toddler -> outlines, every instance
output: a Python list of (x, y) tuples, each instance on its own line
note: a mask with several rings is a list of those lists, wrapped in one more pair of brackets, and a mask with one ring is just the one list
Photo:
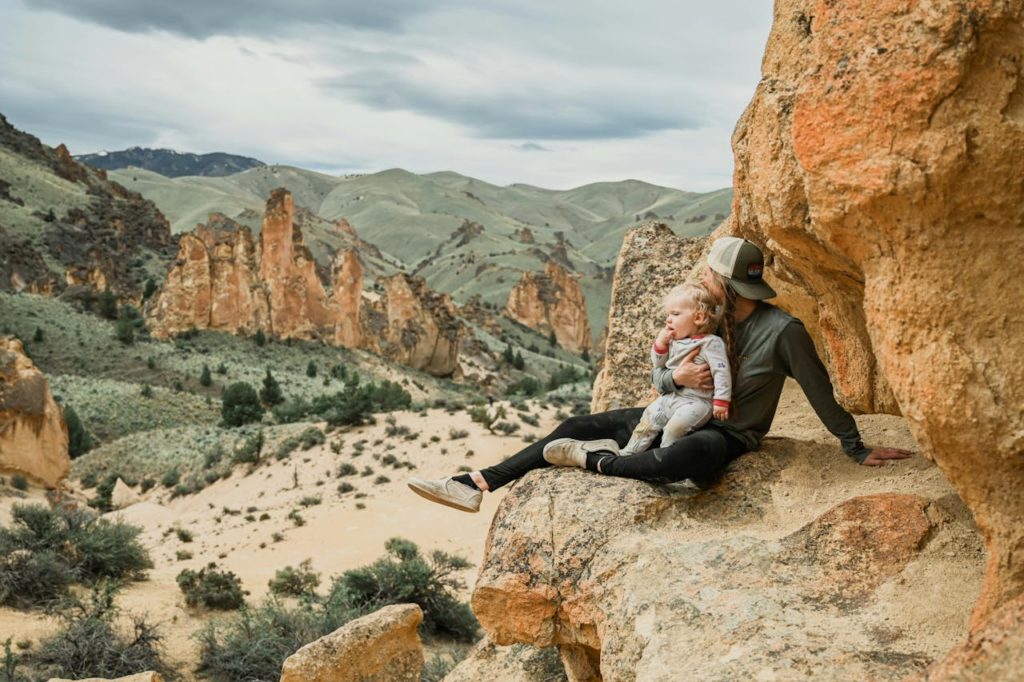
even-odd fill
[(719, 322), (715, 300), (705, 286), (700, 284), (685, 284), (673, 288), (665, 297), (663, 302), (667, 322), (653, 343), (652, 358), (655, 368), (666, 367), (673, 370), (693, 349), (700, 349), (693, 361), (698, 364), (709, 364), (714, 384), (713, 390), (682, 388), (673, 393), (661, 395), (646, 408), (627, 445), (619, 452), (623, 457), (645, 451), (661, 431), (661, 446), (665, 447), (708, 422), (713, 417), (724, 420), (728, 417), (731, 394), (732, 379), (725, 342), (720, 337), (710, 333), (717, 328)]

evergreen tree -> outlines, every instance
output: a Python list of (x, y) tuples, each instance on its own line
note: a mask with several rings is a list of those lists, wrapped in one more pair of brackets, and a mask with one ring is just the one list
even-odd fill
[(115, 337), (125, 345), (131, 345), (134, 341), (134, 336), (135, 326), (132, 320), (127, 317), (123, 317), (118, 320), (115, 326)]
[(523, 370), (525, 366), (525, 362), (523, 357), (520, 351), (516, 351), (512, 363), (515, 368), (519, 370)]
[(202, 369), (201, 375), (199, 381), (201, 385), (205, 387), (209, 387), (212, 383), (212, 378), (210, 369), (207, 364), (204, 363)]
[(118, 311), (116, 298), (109, 288), (103, 291), (99, 297), (99, 302), (98, 311), (101, 316), (107, 319), (114, 320), (118, 318)]
[(506, 346), (502, 354), (503, 361), (507, 364), (514, 365), (514, 354), (513, 349), (511, 344), (509, 342)]
[(153, 397), (153, 392), (152, 387), (148, 384), (144, 384), (141, 390), (142, 397), (149, 398)]
[(146, 280), (143, 295), (143, 301), (148, 300), (157, 290), (157, 285), (154, 279), (151, 277)]
[(316, 377), (317, 373), (317, 366), (313, 360), (309, 360), (306, 370), (306, 375), (311, 378)]
[(64, 407), (64, 415), (68, 430), (69, 442), (69, 456), (73, 459), (87, 452), (92, 447), (92, 442), (90, 437), (76, 413), (71, 406)]
[(557, 346), (557, 339), (554, 331), (552, 330), (549, 335), (548, 341), (550, 346), (553, 347)]
[(581, 355), (581, 359), (586, 362), (590, 362), (590, 355), (588, 349), (584, 348), (582, 351)]
[(283, 402), (284, 398), (283, 393), (278, 382), (273, 376), (270, 369), (267, 368), (265, 377), (263, 381), (263, 386), (259, 393), (259, 397), (262, 403), (272, 407)]
[(237, 382), (227, 387), (224, 392), (222, 400), (222, 416), (224, 424), (228, 426), (238, 426), (258, 421), (262, 418), (263, 410), (259, 397), (253, 387), (243, 382)]
[(44, 333), (41, 327), (37, 327), (34, 334), (33, 339), (34, 342), (42, 342), (44, 338)]
[(261, 347), (265, 345), (266, 341), (266, 336), (262, 330), (257, 330), (254, 336), (254, 340), (257, 346)]

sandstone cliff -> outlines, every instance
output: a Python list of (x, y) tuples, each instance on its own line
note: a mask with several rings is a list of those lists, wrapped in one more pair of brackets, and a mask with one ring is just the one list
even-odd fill
[(548, 260), (543, 273), (525, 272), (520, 280), (510, 293), (506, 309), (507, 315), (528, 327), (545, 333), (553, 331), (560, 346), (572, 352), (580, 352), (591, 347), (591, 336), (583, 292), (574, 276), (557, 263)]
[(70, 469), (67, 427), (61, 410), (52, 397), (45, 377), (25, 354), (21, 342), (13, 337), (0, 338), (0, 471), (7, 473), (21, 473), (50, 488), (56, 487), (67, 475)]
[[(257, 245), (249, 228), (220, 215), (212, 214), (208, 224), (180, 237), (178, 255), (163, 286), (146, 309), (147, 321), (155, 338), (166, 338), (191, 329), (212, 329), (229, 333), (250, 335), (258, 331), (277, 338), (318, 339), (345, 347), (369, 349), (399, 363), (439, 376), (451, 376), (455, 370), (463, 327), (448, 296), (429, 291), (422, 279), (399, 275), (379, 279), (385, 293), (376, 301), (363, 300), (364, 267), (356, 248), (338, 253), (325, 283), (295, 221), (292, 197), (286, 190), (275, 190), (268, 201)], [(350, 225), (338, 225), (354, 235)]]
[(1024, 309), (1010, 302), (1019, 286), (1015, 258), (1024, 251), (1024, 185), (1020, 181), (1020, 160), (1024, 155), (1024, 1), (947, 3), (859, 2), (834, 3), (788, 0), (776, 3), (774, 23), (763, 62), (763, 78), (733, 137), (736, 191), (729, 230), (764, 245), (773, 255), (768, 276), (821, 332), (840, 393), (848, 404), (863, 410), (902, 411), (917, 439), (955, 485), (985, 534), (989, 556), (988, 576), (974, 616), (976, 626), (995, 608), (1024, 592), (1024, 389)]

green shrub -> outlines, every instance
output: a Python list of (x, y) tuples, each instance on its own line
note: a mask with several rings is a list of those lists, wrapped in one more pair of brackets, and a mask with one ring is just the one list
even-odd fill
[(180, 482), (180, 474), (177, 468), (172, 468), (163, 475), (161, 479), (161, 484), (166, 488), (172, 488)]
[(191, 531), (180, 527), (175, 529), (175, 533), (180, 542), (186, 543), (190, 543), (193, 541), (194, 537)]
[(248, 383), (238, 382), (226, 387), (222, 399), (222, 418), (225, 425), (237, 427), (248, 423), (257, 422), (262, 418), (263, 409), (255, 390)]
[(153, 396), (153, 391), (152, 387), (148, 384), (144, 384), (140, 392), (141, 397), (150, 398)]
[(322, 504), (322, 498), (318, 495), (310, 495), (302, 497), (299, 502), (300, 506), (307, 507), (316, 506)]
[(316, 590), (320, 583), (321, 579), (319, 574), (312, 570), (311, 560), (307, 559), (295, 567), (289, 566), (277, 571), (268, 584), (271, 593), (280, 596), (295, 596), (314, 595)]
[(300, 442), (298, 438), (294, 437), (291, 437), (281, 442), (275, 452), (275, 459), (282, 460), (286, 458), (299, 446)]
[(64, 415), (68, 430), (69, 442), (69, 456), (73, 459), (87, 452), (92, 446), (92, 440), (75, 411), (70, 405), (63, 407)]
[(303, 431), (299, 436), (299, 441), (303, 450), (308, 450), (314, 446), (323, 444), (326, 440), (324, 433), (319, 429), (315, 427), (310, 427)]
[(16, 489), (22, 491), (27, 491), (29, 486), (28, 480), (26, 476), (19, 473), (17, 473), (11, 476), (11, 486)]
[(233, 572), (217, 570), (216, 564), (212, 562), (198, 572), (186, 568), (177, 576), (176, 581), (184, 595), (187, 605), (192, 606), (200, 605), (209, 608), (223, 610), (233, 610), (244, 606), (244, 594), (240, 580)]
[(212, 376), (211, 371), (208, 365), (204, 363), (202, 369), (200, 377), (199, 382), (202, 386), (207, 387), (211, 386), (212, 382)]
[(263, 431), (260, 429), (254, 434), (243, 440), (235, 449), (232, 454), (232, 461), (235, 463), (247, 463), (256, 465), (260, 462), (265, 440)]
[(134, 343), (135, 337), (135, 325), (133, 321), (126, 317), (122, 317), (115, 323), (115, 338), (125, 345), (130, 345)]
[(98, 311), (101, 316), (109, 320), (115, 320), (118, 316), (117, 301), (115, 296), (111, 290), (107, 289), (98, 296)]
[(56, 677), (79, 679), (95, 677), (116, 678), (147, 671), (154, 671), (173, 678), (174, 671), (162, 661), (160, 649), (162, 638), (157, 627), (139, 615), (131, 618), (131, 633), (121, 633), (113, 626), (119, 612), (114, 603), (115, 588), (106, 583), (94, 589), (88, 601), (73, 601), (70, 608), (59, 612), (63, 625), (56, 634), (42, 642), (34, 663), (45, 673), (41, 679)]
[(257, 330), (254, 336), (254, 341), (258, 347), (263, 347), (266, 342), (266, 336), (262, 330)]
[(152, 567), (147, 551), (137, 541), (142, 529), (127, 524), (100, 519), (92, 512), (85, 510), (53, 510), (38, 504), (28, 505), (16, 504), (11, 509), (12, 525), (0, 529), (0, 603), (23, 608), (45, 604), (64, 594), (71, 583), (77, 581), (93, 582), (107, 578), (119, 580), (140, 577), (143, 571)]
[(270, 369), (268, 367), (259, 394), (260, 400), (265, 404), (272, 407), (281, 403), (285, 400), (278, 381), (273, 376)]
[(358, 469), (352, 463), (345, 462), (340, 464), (337, 471), (337, 477), (343, 477), (355, 475), (358, 473)]
[(337, 487), (337, 492), (340, 494), (346, 494), (355, 490), (355, 486), (350, 483), (346, 482), (340, 482)]
[(306, 372), (307, 377), (314, 378), (317, 374), (317, 368), (316, 364), (313, 360), (309, 360), (307, 365)]
[(465, 430), (449, 429), (449, 436), (450, 440), (454, 440), (463, 439), (469, 436), (469, 432)]
[(312, 412), (312, 407), (310, 403), (302, 398), (293, 398), (276, 405), (271, 409), (275, 420), (279, 423), (295, 423), (303, 420)]

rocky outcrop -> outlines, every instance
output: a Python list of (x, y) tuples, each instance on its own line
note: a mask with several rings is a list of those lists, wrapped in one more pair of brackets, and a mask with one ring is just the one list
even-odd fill
[(559, 264), (548, 261), (543, 273), (524, 272), (520, 280), (510, 292), (506, 310), (508, 316), (530, 328), (546, 333), (553, 331), (560, 346), (572, 352), (580, 352), (591, 347), (590, 330), (584, 296), (576, 277)]
[[(928, 635), (944, 617), (964, 625), (973, 590), (943, 590), (942, 614), (936, 611), (935, 586), (947, 579), (950, 547), (976, 552), (981, 543), (962, 504), (938, 476), (928, 482), (928, 464), (868, 487), (863, 495), (843, 500), (860, 469), (847, 461), (831, 471), (832, 481), (822, 482), (822, 458), (836, 457), (835, 445), (809, 446), (782, 439), (734, 461), (721, 479), (703, 491), (688, 485), (660, 486), (570, 469), (541, 469), (517, 481), (501, 503), (493, 521), (471, 606), (489, 637), (496, 645), (558, 646), (569, 680), (678, 680), (682, 671), (700, 671), (701, 679), (900, 679), (913, 670), (922, 671), (960, 634), (953, 627), (939, 641)], [(981, 582), (980, 560), (970, 580)]]
[(21, 342), (12, 337), (0, 337), (0, 471), (23, 474), (50, 488), (54, 488), (68, 475), (70, 468), (67, 427), (61, 410), (52, 397), (45, 377), (25, 354)]
[(280, 682), (418, 682), (424, 663), (423, 648), (418, 635), (418, 627), (423, 619), (423, 611), (416, 604), (399, 604), (385, 607), (373, 613), (349, 622), (334, 632), (303, 647), (286, 660), (282, 669)]
[(665, 321), (661, 300), (669, 290), (685, 280), (701, 257), (706, 239), (677, 237), (664, 223), (648, 222), (626, 233), (617, 261), (614, 275), (603, 359), (592, 393), (591, 412), (628, 407), (645, 406), (652, 400), (650, 355), (647, 350)]
[(334, 342), (338, 345), (350, 348), (360, 347), (362, 340), (360, 322), (362, 302), (363, 276), (364, 271), (358, 255), (354, 250), (347, 249), (336, 257), (333, 267), (333, 289), (334, 301), (338, 311), (335, 325)]
[(975, 612), (975, 623), (1024, 592), (1024, 395), (1024, 308), (1008, 299), (1019, 288), (1015, 257), (1024, 252), (1024, 185), (1019, 180), (1019, 161), (1024, 154), (1024, 45), (1021, 35), (1024, 1), (940, 3), (786, 1), (776, 3), (774, 23), (762, 65), (763, 77), (733, 136), (736, 190), (729, 230), (765, 246), (772, 255), (768, 276), (820, 331), (839, 391), (847, 404), (866, 411), (902, 411), (927, 455), (934, 458), (971, 509), (987, 540), (989, 574)]
[[(0, 114), (0, 146), (24, 162), (23, 171), (3, 179), (4, 194), (20, 208), (10, 216), (12, 229), (0, 229), (0, 288), (46, 294), (80, 296), (84, 287), (93, 295), (108, 288), (122, 301), (138, 303), (149, 274), (144, 265), (147, 260), (168, 261), (175, 251), (169, 223), (152, 202), (107, 179), (105, 172), (77, 163), (63, 144), (51, 149), (33, 136), (15, 128)], [(70, 207), (59, 211), (51, 204), (54, 190), (67, 192), (63, 204)], [(46, 191), (39, 191), (39, 182), (48, 187)]]
[(394, 361), (439, 376), (451, 376), (459, 365), (457, 359), (463, 328), (449, 297), (429, 290), (422, 279), (401, 274), (379, 280), (384, 294), (372, 302), (363, 298), (364, 266), (356, 249), (346, 249), (335, 256), (326, 289), (298, 225), (294, 221), (294, 204), (287, 190), (275, 190), (269, 198), (258, 244), (254, 244), (250, 229), (218, 214), (212, 214), (208, 224), (180, 237), (178, 256), (164, 284), (145, 311), (153, 336), (163, 339), (192, 329), (213, 329), (229, 333), (251, 335), (257, 331), (278, 338), (318, 339), (345, 347), (370, 349)]
[(459, 346), (464, 327), (457, 317), (450, 296), (429, 290), (422, 278), (401, 273), (379, 280), (385, 290), (380, 299), (364, 306), (363, 336), (369, 348), (390, 359), (437, 376), (449, 376), (456, 370)]
[(283, 189), (275, 189), (267, 202), (260, 237), (259, 279), (263, 282), (267, 291), (271, 319), (270, 330), (273, 335), (285, 338), (317, 338), (324, 329), (334, 329), (336, 315), (329, 308), (324, 287), (316, 272), (316, 264), (311, 254), (302, 241), (302, 234), (294, 220), (295, 208), (291, 193)]

